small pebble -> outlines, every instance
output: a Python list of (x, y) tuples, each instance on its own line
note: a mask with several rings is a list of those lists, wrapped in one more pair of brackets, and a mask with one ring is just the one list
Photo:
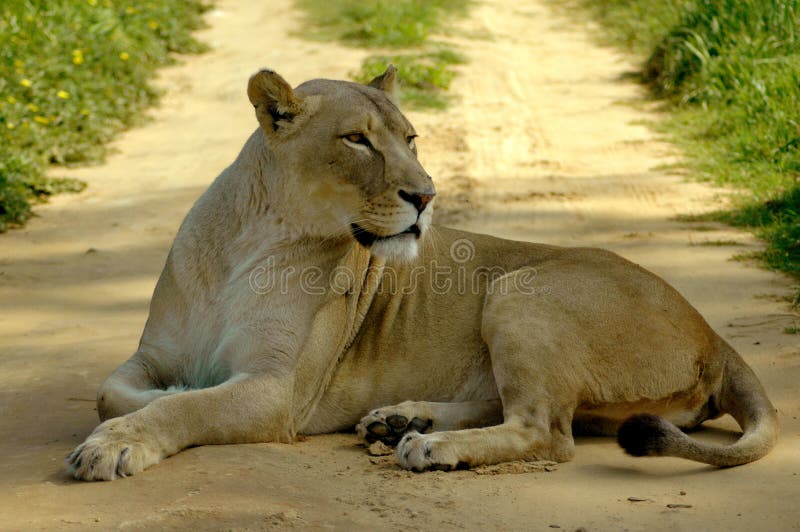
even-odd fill
[(367, 450), (368, 454), (372, 456), (385, 456), (394, 454), (394, 450), (386, 445), (382, 441), (377, 441), (371, 444), (370, 444)]

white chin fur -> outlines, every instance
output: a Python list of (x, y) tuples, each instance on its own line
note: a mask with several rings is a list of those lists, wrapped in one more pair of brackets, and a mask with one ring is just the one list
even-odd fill
[(392, 238), (375, 242), (370, 248), (372, 253), (377, 256), (385, 258), (387, 262), (410, 262), (417, 258), (419, 251), (419, 242), (415, 235), (409, 234), (403, 234)]

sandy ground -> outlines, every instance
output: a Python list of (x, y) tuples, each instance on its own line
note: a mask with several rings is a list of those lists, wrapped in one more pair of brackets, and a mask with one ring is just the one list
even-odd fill
[[(800, 528), (800, 396), (800, 341), (783, 328), (799, 325), (784, 298), (791, 293), (791, 280), (730, 259), (733, 253), (758, 249), (751, 236), (716, 225), (671, 222), (676, 213), (701, 212), (719, 204), (713, 190), (652, 169), (673, 157), (639, 121), (653, 117), (642, 110), (641, 91), (623, 78), (632, 65), (626, 59), (592, 44), (587, 34), (534, 1), (484, 0), (451, 38), (471, 59), (453, 86), (460, 102), (443, 114), (410, 113), (420, 132), (421, 159), (439, 184), (439, 221), (501, 236), (567, 245), (591, 244), (610, 248), (662, 275), (686, 295), (720, 333), (738, 348), (764, 381), (780, 413), (784, 436), (772, 454), (757, 463), (724, 471), (675, 459), (628, 458), (607, 438), (579, 438), (575, 461), (554, 468), (510, 467), (493, 470), (415, 474), (399, 470), (389, 458), (368, 456), (353, 434), (313, 437), (295, 445), (267, 444), (192, 448), (133, 478), (111, 483), (77, 483), (62, 473), (61, 460), (97, 423), (93, 400), (100, 382), (134, 350), (145, 319), (150, 294), (178, 224), (196, 197), (234, 157), (256, 124), (243, 90), (249, 73), (268, 64), (295, 84), (313, 77), (341, 78), (358, 65), (363, 52), (296, 39), (297, 23), (288, 0), (253, 3), (222, 0), (200, 37), (213, 45), (215, 51), (164, 72), (160, 83), (170, 91), (148, 126), (122, 135), (108, 164), (69, 172), (91, 184), (82, 195), (58, 197), (24, 228), (0, 237), (0, 529), (416, 529), (542, 530), (551, 528), (601, 530), (783, 530)], [(730, 441), (733, 422), (723, 419), (698, 436)], [(707, 245), (722, 240), (736, 240), (738, 247)]]

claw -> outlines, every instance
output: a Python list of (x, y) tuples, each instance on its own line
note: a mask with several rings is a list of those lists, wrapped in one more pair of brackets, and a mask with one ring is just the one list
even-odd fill
[(69, 453), (65, 459), (68, 463), (74, 465), (75, 462), (79, 457), (84, 447), (84, 444), (81, 444), (75, 449), (70, 453)]
[(123, 478), (127, 476), (124, 470), (124, 468), (127, 463), (128, 458), (130, 451), (130, 447), (125, 447), (121, 452), (118, 460), (115, 472), (116, 476)]

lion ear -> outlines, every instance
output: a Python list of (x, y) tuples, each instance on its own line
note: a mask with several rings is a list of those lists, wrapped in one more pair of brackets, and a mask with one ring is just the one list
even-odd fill
[(395, 96), (396, 84), (396, 78), (397, 70), (393, 64), (389, 64), (383, 74), (374, 78), (368, 85), (369, 86), (386, 92), (390, 97)]
[(249, 79), (247, 91), (249, 99), (255, 108), (258, 121), (265, 130), (277, 131), (281, 126), (292, 122), (302, 109), (302, 101), (294, 92), (290, 85), (278, 74), (272, 70), (262, 69)]

